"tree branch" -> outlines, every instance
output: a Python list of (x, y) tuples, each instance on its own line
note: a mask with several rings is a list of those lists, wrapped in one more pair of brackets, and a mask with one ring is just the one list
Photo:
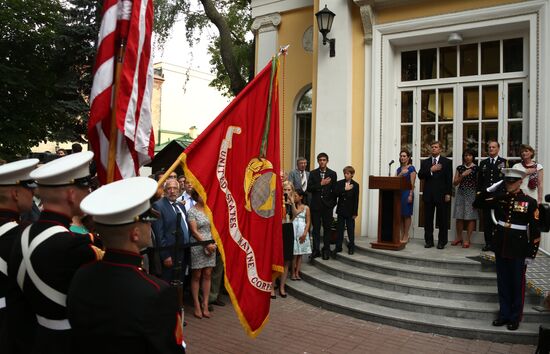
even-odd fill
[(234, 52), (231, 30), (224, 17), (217, 10), (212, 0), (200, 0), (204, 8), (206, 15), (217, 28), (220, 36), (220, 55), (222, 59), (222, 62), (231, 81), (231, 85), (230, 90), (235, 96), (246, 86), (246, 82), (241, 75)]

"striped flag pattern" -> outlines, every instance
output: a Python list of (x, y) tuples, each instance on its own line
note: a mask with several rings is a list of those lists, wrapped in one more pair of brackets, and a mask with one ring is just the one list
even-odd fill
[[(152, 125), (151, 102), (153, 86), (153, 69), (151, 61), (151, 37), (153, 22), (153, 7), (152, 0), (104, 0), (102, 19), (98, 39), (98, 50), (93, 71), (93, 83), (90, 98), (90, 117), (88, 125), (88, 136), (95, 158), (99, 180), (102, 184), (106, 184), (111, 121), (113, 105), (116, 101), (116, 126), (117, 130), (116, 149), (116, 159), (114, 180), (132, 177), (138, 175), (139, 167), (149, 162), (154, 154), (154, 135)], [(121, 70), (118, 94), (114, 92), (116, 57), (121, 39), (127, 43)]]

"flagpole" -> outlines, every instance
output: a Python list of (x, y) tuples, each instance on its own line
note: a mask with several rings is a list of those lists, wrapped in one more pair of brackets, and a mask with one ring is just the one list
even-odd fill
[(118, 50), (116, 63), (115, 70), (114, 87), (113, 104), (112, 102), (111, 119), (110, 132), (109, 147), (107, 175), (107, 184), (113, 182), (114, 178), (115, 166), (116, 158), (117, 136), (117, 122), (116, 118), (117, 114), (117, 100), (119, 88), (120, 78), (126, 44), (126, 40), (122, 40)]

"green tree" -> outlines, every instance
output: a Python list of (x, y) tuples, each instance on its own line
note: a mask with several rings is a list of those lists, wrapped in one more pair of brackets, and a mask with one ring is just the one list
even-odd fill
[(86, 98), (90, 91), (94, 49), (94, 42), (97, 37), (97, 11), (98, 1), (87, 0), (0, 0), (0, 82), (0, 157), (10, 160), (19, 155), (26, 155), (32, 147), (43, 141), (80, 141), (86, 129), (88, 109)]
[(209, 26), (214, 25), (218, 31), (218, 35), (212, 36), (209, 40), (208, 50), (212, 57), (210, 62), (215, 79), (209, 84), (221, 91), (227, 96), (236, 96), (254, 76), (254, 56), (255, 42), (250, 30), (252, 22), (250, 0), (238, 0), (234, 1), (226, 0), (199, 0), (196, 4), (201, 6), (194, 6), (190, 0), (156, 0), (155, 5), (155, 30), (161, 46), (169, 35), (171, 28), (180, 15), (184, 16), (187, 40), (191, 47), (199, 40), (198, 35)]

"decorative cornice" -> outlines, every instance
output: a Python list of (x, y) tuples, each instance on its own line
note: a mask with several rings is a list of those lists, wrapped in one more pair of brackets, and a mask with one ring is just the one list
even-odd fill
[(374, 1), (364, 0), (353, 0), (356, 5), (359, 6), (361, 18), (364, 34), (364, 39), (366, 43), (372, 43), (372, 37), (374, 21), (374, 14), (373, 5)]
[(278, 13), (273, 13), (266, 15), (255, 18), (251, 26), (252, 32), (266, 32), (275, 31), (281, 22), (281, 15)]

